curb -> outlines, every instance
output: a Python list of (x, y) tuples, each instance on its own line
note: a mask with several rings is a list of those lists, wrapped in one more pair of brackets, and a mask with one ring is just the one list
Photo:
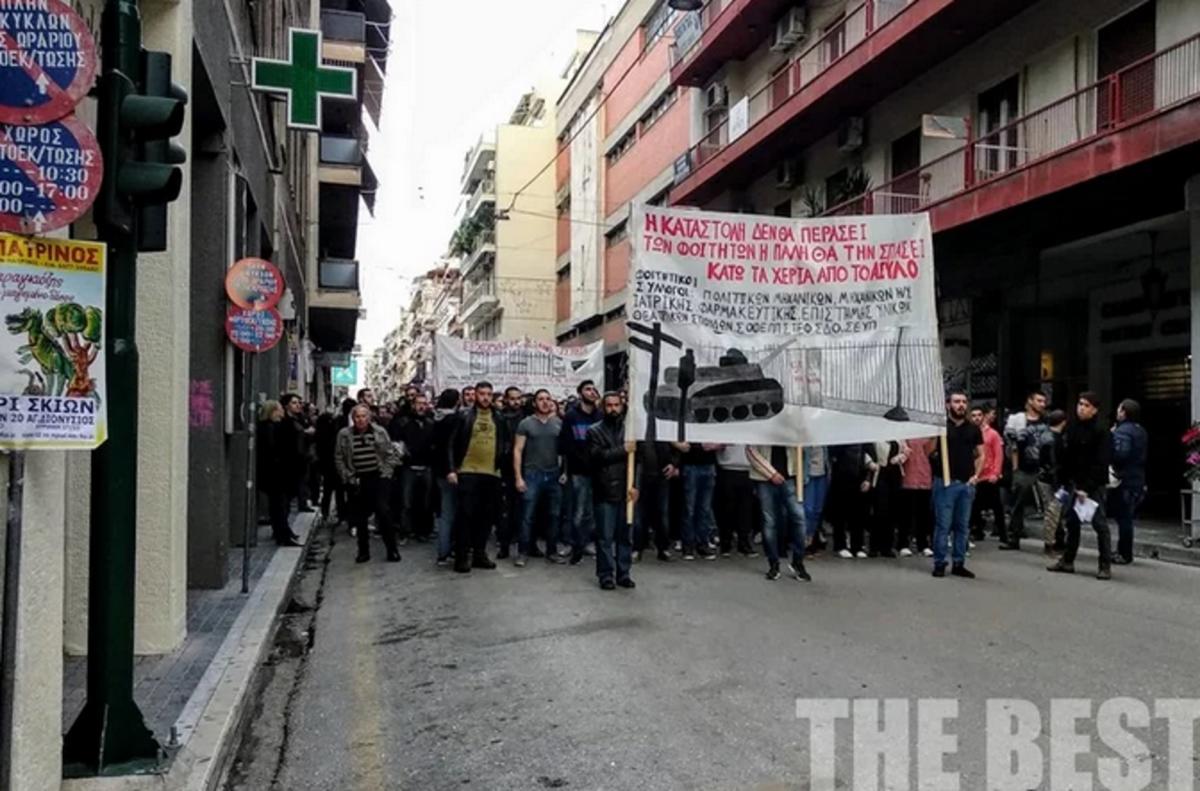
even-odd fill
[(314, 513), (305, 525), (298, 520), (294, 526), (301, 535), (301, 547), (278, 549), (232, 625), (229, 632), (184, 708), (175, 726), (180, 742), (168, 768), (161, 774), (64, 780), (61, 791), (215, 791), (223, 780), (237, 748), (245, 721), (246, 707), (273, 642), (280, 615), (288, 602), (318, 523)]

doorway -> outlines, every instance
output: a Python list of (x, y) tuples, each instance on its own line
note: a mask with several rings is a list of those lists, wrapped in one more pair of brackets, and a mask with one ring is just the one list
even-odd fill
[(1112, 360), (1111, 414), (1115, 417), (1116, 408), (1122, 399), (1132, 398), (1141, 405), (1141, 422), (1149, 436), (1147, 467), (1147, 498), (1141, 511), (1148, 516), (1177, 519), (1179, 514), (1179, 491), (1183, 488), (1186, 465), (1179, 440), (1190, 424), (1190, 359), (1187, 347), (1116, 355)]

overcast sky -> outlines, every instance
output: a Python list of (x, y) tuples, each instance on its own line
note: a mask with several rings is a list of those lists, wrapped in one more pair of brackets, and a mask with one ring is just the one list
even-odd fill
[(520, 95), (541, 79), (562, 70), (573, 48), (577, 28), (600, 30), (608, 15), (617, 12), (620, 0), (393, 0), (394, 19), (381, 129), (372, 139), (368, 156), (380, 182), (375, 218), (362, 210), (356, 251), (362, 266), (362, 294), (368, 317), (359, 324), (358, 341), (368, 356), (399, 319), (401, 306), (407, 304), (411, 277), (426, 271), (445, 250), (454, 227), (463, 157), (483, 132), (508, 117)]

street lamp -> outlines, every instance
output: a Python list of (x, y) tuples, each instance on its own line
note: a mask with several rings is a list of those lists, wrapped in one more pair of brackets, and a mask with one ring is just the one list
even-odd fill
[(704, 4), (703, 0), (668, 0), (667, 5), (674, 10), (687, 12), (700, 10)]

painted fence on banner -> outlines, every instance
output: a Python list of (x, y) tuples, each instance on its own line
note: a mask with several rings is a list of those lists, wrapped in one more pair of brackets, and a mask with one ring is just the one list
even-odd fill
[(630, 345), (630, 401), (629, 438), (772, 444), (837, 444), (933, 436), (944, 431), (943, 377), (935, 307), (933, 250), (928, 215), (793, 219), (645, 206), (635, 209), (631, 231), (635, 249), (627, 313)]
[(448, 388), (461, 389), (481, 381), (490, 381), (495, 388), (518, 387), (527, 393), (545, 387), (559, 400), (575, 394), (577, 385), (584, 380), (591, 380), (602, 386), (604, 379), (603, 342), (577, 347), (561, 347), (530, 340), (504, 341), (477, 341), (440, 336), (436, 336), (433, 381), (437, 391)]

